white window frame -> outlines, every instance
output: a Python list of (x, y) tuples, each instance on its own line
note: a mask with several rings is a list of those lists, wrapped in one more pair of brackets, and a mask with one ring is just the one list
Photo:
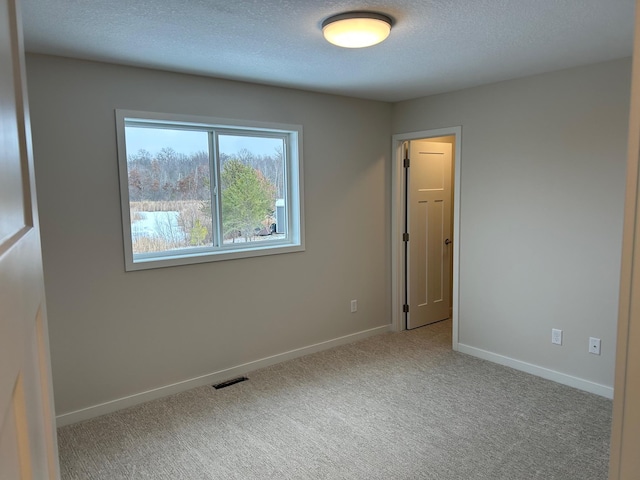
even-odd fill
[[(131, 271), (210, 262), (268, 255), (305, 251), (304, 239), (302, 131), (302, 126), (267, 122), (258, 122), (221, 118), (115, 109), (120, 192), (125, 262), (125, 271)], [(285, 175), (287, 226), (285, 239), (263, 242), (240, 243), (189, 248), (155, 253), (133, 254), (130, 209), (130, 204), (125, 127), (127, 123), (146, 124), (170, 127), (190, 127), (201, 130), (213, 130), (214, 138), (221, 134), (233, 134), (284, 137)], [(214, 177), (219, 175), (216, 158), (215, 171), (211, 171), (211, 190), (216, 189)], [(212, 158), (218, 154), (211, 153)]]

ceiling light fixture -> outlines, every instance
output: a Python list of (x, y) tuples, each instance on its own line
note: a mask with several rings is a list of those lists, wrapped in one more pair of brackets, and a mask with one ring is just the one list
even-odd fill
[(369, 12), (349, 12), (330, 17), (323, 21), (322, 26), (323, 33), (326, 40), (335, 45), (347, 48), (359, 48), (371, 46), (380, 43), (389, 36), (392, 22), (391, 18), (381, 14)]

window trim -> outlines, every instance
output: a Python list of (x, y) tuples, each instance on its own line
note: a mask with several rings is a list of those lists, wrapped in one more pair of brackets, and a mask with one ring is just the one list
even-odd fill
[[(303, 145), (303, 129), (301, 125), (276, 123), (179, 114), (172, 114), (122, 109), (115, 109), (115, 116), (122, 227), (122, 235), (124, 248), (125, 270), (132, 271), (211, 262), (278, 254), (305, 251), (304, 232)], [(284, 179), (286, 186), (286, 203), (288, 239), (252, 243), (250, 247), (239, 248), (237, 244), (179, 249), (178, 253), (163, 252), (134, 255), (132, 240), (125, 128), (127, 121), (142, 124), (162, 124), (193, 129), (215, 129), (213, 143), (217, 145), (217, 135), (223, 134), (264, 132), (268, 136), (285, 136), (285, 147), (283, 153), (285, 157)], [(212, 176), (218, 173), (211, 171)]]

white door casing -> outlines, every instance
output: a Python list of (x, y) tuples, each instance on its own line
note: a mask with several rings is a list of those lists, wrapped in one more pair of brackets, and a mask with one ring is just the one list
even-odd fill
[(450, 284), (451, 280), (450, 261), (452, 248), (451, 231), (451, 180), (452, 144), (427, 140), (411, 140), (409, 150), (410, 166), (408, 170), (408, 221), (409, 243), (407, 263), (408, 295), (409, 311), (407, 315), (407, 328), (415, 328), (449, 318), (450, 314), (451, 296)]
[(59, 474), (52, 393), (40, 241), (38, 222), (25, 75), (21, 22), (17, 0), (0, 0), (0, 175), (0, 479), (58, 479)]
[(628, 154), (621, 270), (617, 345), (616, 343), (616, 360), (609, 476), (609, 480), (637, 480), (640, 469), (640, 386), (640, 0), (636, 4), (635, 33), (632, 73), (628, 146)]

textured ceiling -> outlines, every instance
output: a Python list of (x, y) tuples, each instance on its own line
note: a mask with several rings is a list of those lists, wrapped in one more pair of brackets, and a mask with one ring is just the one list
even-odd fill
[[(392, 0), (385, 2), (294, 0), (21, 0), (26, 51), (162, 69), (388, 101), (398, 101), (508, 79), (628, 56), (632, 53), (635, 0)], [(321, 24), (326, 17), (349, 10), (365, 10), (381, 12), (393, 18), (394, 24), (390, 37), (384, 43), (365, 49), (340, 49), (322, 39)]]

